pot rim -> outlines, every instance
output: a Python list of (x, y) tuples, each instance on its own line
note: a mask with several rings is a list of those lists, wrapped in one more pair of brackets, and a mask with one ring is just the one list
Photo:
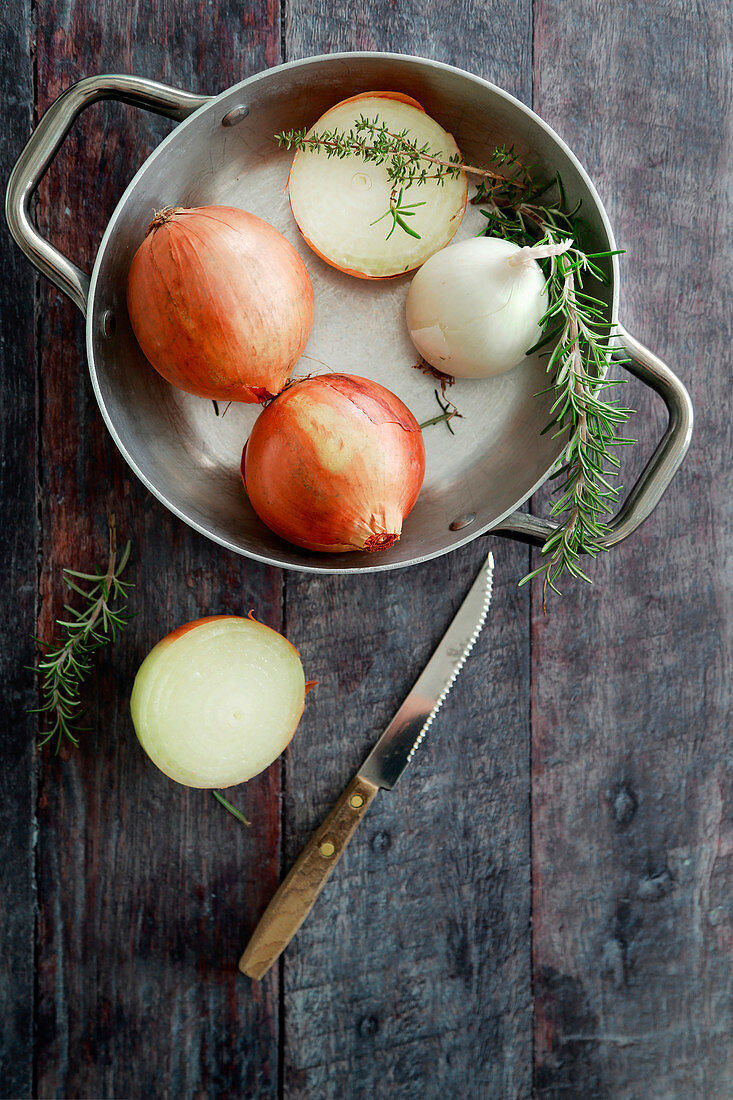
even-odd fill
[[(553, 128), (523, 102), (496, 84), (456, 66), (417, 55), (378, 51), (345, 51), (311, 56), (266, 68), (223, 90), (196, 109), (156, 146), (135, 173), (119, 199), (98, 246), (90, 279), (87, 316), (86, 341), (88, 368), (97, 402), (107, 428), (124, 459), (136, 476), (165, 507), (185, 523), (212, 541), (240, 555), (249, 557), (264, 564), (310, 574), (359, 574), (403, 569), (437, 558), (462, 547), (497, 528), (524, 504), (546, 482), (556, 465), (557, 459), (521, 499), (487, 526), (472, 530), (463, 537), (457, 537), (451, 546), (417, 555), (408, 562), (373, 562), (373, 555), (367, 564), (351, 567), (289, 563), (249, 549), (245, 551), (233, 541), (213, 533), (178, 507), (140, 470), (108, 412), (98, 379), (93, 343), (93, 336), (96, 319), (96, 292), (101, 263), (109, 241), (115, 231), (119, 214), (142, 175), (190, 123), (204, 112), (215, 111), (218, 102), (236, 90), (244, 89), (279, 72), (306, 69), (317, 63), (375, 59), (425, 66), (448, 72), (479, 85), (515, 106), (554, 141), (576, 169), (592, 197), (609, 243), (609, 249), (615, 253), (617, 247), (610, 220), (592, 179), (578, 158)], [(611, 324), (615, 330), (618, 323), (619, 275), (618, 254), (610, 257), (612, 273), (611, 298)]]

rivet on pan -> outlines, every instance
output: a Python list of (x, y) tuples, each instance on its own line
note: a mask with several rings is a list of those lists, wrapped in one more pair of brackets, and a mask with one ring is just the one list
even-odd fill
[(106, 309), (102, 317), (102, 329), (103, 333), (106, 338), (111, 338), (114, 334), (116, 330), (116, 321), (114, 313), (110, 309)]
[(349, 801), (351, 806), (354, 808), (360, 808), (364, 803), (364, 798), (359, 794), (355, 794), (351, 796)]
[(325, 858), (331, 858), (335, 853), (335, 845), (329, 841), (325, 841), (320, 844), (319, 849), (321, 855)]
[(476, 518), (476, 513), (471, 512), (460, 516), (455, 519), (450, 523), (449, 528), (452, 531), (458, 531), (472, 524)]
[(246, 105), (238, 105), (229, 111), (223, 116), (221, 124), (226, 127), (234, 126), (248, 116), (250, 108)]

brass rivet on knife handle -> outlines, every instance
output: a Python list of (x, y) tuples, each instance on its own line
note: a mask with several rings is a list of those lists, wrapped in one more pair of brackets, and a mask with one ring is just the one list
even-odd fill
[(239, 962), (239, 969), (249, 977), (260, 980), (286, 947), (308, 914), (379, 788), (368, 780), (357, 775), (343, 792), (329, 815), (310, 840), (277, 891), (258, 924)]

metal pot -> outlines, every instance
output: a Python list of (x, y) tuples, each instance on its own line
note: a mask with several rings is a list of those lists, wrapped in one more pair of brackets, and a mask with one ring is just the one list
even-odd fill
[[(14, 168), (7, 187), (6, 214), (12, 234), (34, 265), (70, 296), (86, 317), (89, 370), (101, 412), (119, 449), (139, 478), (172, 512), (211, 539), (232, 550), (281, 567), (325, 573), (398, 568), (439, 556), (488, 531), (541, 545), (553, 528), (548, 522), (517, 510), (549, 475), (562, 450), (562, 442), (540, 434), (548, 420), (550, 398), (536, 396), (547, 384), (543, 359), (536, 355), (499, 379), (458, 382), (450, 393), (464, 416), (452, 437), (441, 424), (425, 432), (428, 461), (425, 484), (397, 545), (378, 554), (315, 554), (282, 542), (261, 524), (243, 493), (239, 472), (240, 453), (257, 411), (237, 404), (217, 419), (211, 403), (168, 386), (146, 362), (132, 333), (124, 301), (128, 267), (155, 209), (168, 205), (187, 207), (218, 203), (244, 207), (276, 226), (301, 251), (310, 272), (316, 296), (316, 321), (300, 372), (312, 371), (319, 361), (333, 369), (372, 377), (396, 392), (422, 421), (436, 413), (431, 383), (412, 366), (417, 358), (405, 330), (403, 310), (409, 277), (368, 283), (324, 265), (298, 237), (284, 191), (290, 156), (278, 149), (272, 135), (283, 129), (311, 125), (331, 104), (361, 91), (389, 89), (410, 93), (454, 136), (467, 161), (480, 164), (487, 148), (504, 141), (550, 176), (560, 172), (571, 205), (580, 199), (585, 250), (613, 250), (616, 246), (608, 218), (589, 176), (563, 141), (536, 114), (500, 88), (456, 68), (419, 58), (378, 53), (343, 53), (289, 63), (258, 74), (215, 97), (198, 96), (130, 75), (91, 76), (66, 90), (45, 113)], [(39, 235), (31, 215), (32, 195), (79, 113), (99, 99), (116, 99), (173, 118), (181, 123), (150, 156), (125, 191), (106, 229), (90, 277)], [(611, 525), (610, 545), (626, 537), (651, 513), (686, 453), (692, 428), (692, 408), (685, 387), (660, 360), (619, 327), (630, 361), (627, 369), (658, 392), (668, 408), (669, 424), (657, 449)], [(619, 271), (615, 256), (608, 263), (608, 319), (618, 323)], [(478, 215), (470, 206), (460, 236), (476, 232)]]

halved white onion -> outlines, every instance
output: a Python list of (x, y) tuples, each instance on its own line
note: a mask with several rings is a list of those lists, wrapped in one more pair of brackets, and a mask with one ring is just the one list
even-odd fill
[(144, 751), (165, 774), (181, 784), (199, 788), (227, 787), (244, 782), (268, 767), (287, 746), (301, 718), (306, 690), (302, 665), (297, 651), (282, 635), (255, 620), (229, 616), (219, 616), (190, 622), (163, 638), (144, 659), (135, 680), (130, 703), (134, 727)]
[[(421, 238), (417, 239), (397, 227), (386, 241), (393, 220), (379, 218), (389, 209), (393, 187), (385, 166), (356, 157), (327, 157), (325, 151), (300, 150), (295, 154), (289, 179), (290, 202), (294, 218), (308, 245), (326, 262), (350, 274), (367, 278), (391, 277), (416, 268), (453, 238), (465, 213), (468, 181), (463, 173), (457, 178), (431, 179), (421, 186), (413, 185), (403, 190), (403, 204), (423, 203), (404, 219)], [(348, 132), (362, 115), (372, 121), (376, 116), (394, 134), (408, 129), (410, 138), (419, 147), (427, 143), (434, 154), (446, 160), (460, 153), (454, 139), (411, 98), (395, 93), (373, 92), (359, 95), (335, 105), (317, 121), (308, 133), (329, 131)]]
[(548, 306), (544, 275), (534, 258), (523, 263), (519, 246), (496, 237), (478, 237), (455, 243), (431, 257), (414, 276), (407, 295), (406, 316), (410, 335), (419, 353), (436, 369), (456, 377), (491, 377), (508, 371), (524, 359), (526, 351), (537, 342), (541, 334), (540, 322)]

